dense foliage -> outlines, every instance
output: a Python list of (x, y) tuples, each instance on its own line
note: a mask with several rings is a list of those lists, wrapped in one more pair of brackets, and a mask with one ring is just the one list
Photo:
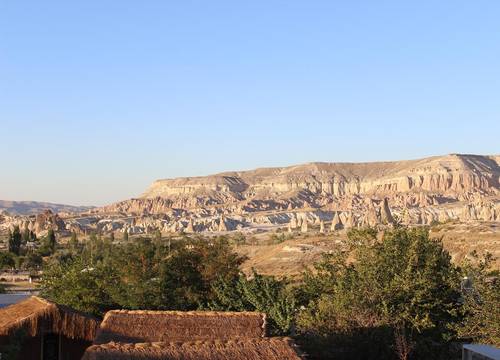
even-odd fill
[(226, 239), (216, 239), (209, 241), (194, 239), (179, 240), (172, 244), (162, 241), (153, 241), (147, 238), (140, 238), (122, 245), (113, 245), (109, 240), (93, 236), (78, 253), (69, 253), (64, 259), (52, 262), (46, 269), (43, 279), (43, 295), (58, 302), (70, 305), (80, 310), (100, 315), (109, 308), (144, 309), (165, 309), (188, 310), (200, 308), (206, 304), (215, 296), (212, 290), (212, 283), (221, 278), (228, 281), (239, 276), (239, 266), (244, 259), (233, 253)]
[(454, 334), (449, 325), (458, 320), (457, 304), (460, 296), (459, 289), (460, 277), (450, 260), (448, 253), (444, 251), (440, 242), (429, 239), (427, 231), (420, 229), (409, 230), (397, 229), (386, 233), (379, 242), (374, 232), (354, 230), (349, 235), (351, 251), (340, 252), (326, 256), (323, 262), (317, 265), (315, 273), (310, 272), (306, 274), (300, 297), (307, 308), (298, 315), (298, 326), (305, 339), (321, 347), (327, 356), (342, 349), (343, 355), (335, 358), (352, 358), (360, 357), (377, 359), (382, 358), (413, 358), (448, 358), (448, 345)]
[[(455, 266), (439, 240), (429, 238), (428, 230), (397, 227), (382, 234), (372, 229), (355, 229), (348, 232), (348, 241), (296, 279), (276, 278), (255, 273), (244, 275), (238, 270), (244, 259), (234, 252), (232, 245), (240, 246), (244, 240), (229, 242), (228, 238), (163, 238), (158, 231), (150, 238), (125, 237), (118, 239), (93, 235), (81, 242), (74, 234), (66, 245), (59, 245), (51, 234), (42, 240), (40, 248), (50, 254), (44, 261), (43, 295), (57, 302), (100, 316), (106, 311), (113, 308), (182, 310), (205, 309), (228, 311), (259, 311), (267, 314), (270, 335), (292, 335), (311, 358), (359, 359), (449, 359), (458, 354), (456, 345), (463, 341), (484, 342), (499, 346), (500, 294), (497, 278), (488, 274), (491, 258)], [(35, 267), (42, 261), (39, 250), (23, 254), (23, 263)], [(16, 254), (0, 256), (1, 263), (11, 266)], [(464, 275), (469, 277), (464, 286)]]
[(22, 242), (22, 237), (19, 226), (15, 226), (13, 230), (14, 231), (9, 230), (8, 241), (8, 251), (16, 255), (20, 255), (21, 246)]
[(272, 335), (287, 335), (291, 333), (293, 327), (296, 304), (291, 292), (287, 289), (285, 281), (280, 281), (270, 276), (259, 275), (254, 271), (252, 278), (241, 275), (236, 278), (226, 279), (221, 278), (214, 284), (212, 288), (215, 295), (213, 300), (209, 303), (209, 307), (213, 310), (240, 311), (256, 311), (266, 313), (268, 317), (268, 324)]
[(461, 309), (465, 316), (462, 322), (456, 325), (456, 329), (460, 338), (476, 342), (494, 345), (500, 348), (500, 282), (497, 278), (498, 274), (492, 274), (487, 271), (490, 267), (492, 260), (492, 256), (488, 256), (483, 260), (479, 260), (478, 266), (473, 266), (469, 263), (465, 265), (463, 270), (467, 277), (462, 283), (463, 304)]

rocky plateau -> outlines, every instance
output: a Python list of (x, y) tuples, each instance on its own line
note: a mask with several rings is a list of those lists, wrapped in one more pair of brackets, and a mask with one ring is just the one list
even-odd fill
[(25, 216), (5, 212), (0, 215), (0, 229), (6, 229), (15, 225), (26, 226), (36, 232), (46, 231), (49, 227), (62, 232), (127, 232), (131, 234), (148, 234), (158, 229), (165, 233), (198, 232), (218, 233), (230, 231), (255, 232), (284, 228), (290, 231), (314, 231), (325, 232), (360, 226), (390, 226), (397, 222), (410, 225), (427, 225), (437, 222), (457, 221), (465, 223), (481, 221), (500, 222), (500, 156), (450, 154), (416, 160), (366, 163), (311, 163), (287, 167), (266, 168), (237, 172), (227, 172), (209, 176), (156, 180), (140, 197), (81, 212), (58, 214), (49, 210), (37, 215)]

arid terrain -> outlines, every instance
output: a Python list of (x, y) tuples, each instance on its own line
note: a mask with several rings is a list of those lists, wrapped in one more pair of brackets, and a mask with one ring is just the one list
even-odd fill
[(248, 237), (265, 239), (277, 231), (287, 235), (288, 239), (278, 244), (265, 246), (242, 245), (240, 250), (252, 259), (244, 266), (248, 268), (255, 266), (265, 272), (279, 270), (281, 262), (291, 272), (298, 271), (302, 264), (316, 259), (342, 239), (349, 227), (376, 226), (382, 228), (397, 223), (413, 226), (431, 225), (436, 236), (442, 237), (446, 245), (457, 259), (462, 258), (471, 250), (488, 250), (498, 256), (498, 225), (500, 221), (500, 155), (490, 156), (452, 154), (416, 160), (364, 163), (315, 163), (279, 168), (265, 168), (248, 171), (223, 173), (211, 176), (157, 180), (140, 197), (97, 208), (80, 209), (67, 207), (57, 208), (47, 207), (45, 211), (30, 215), (18, 215), (18, 211), (3, 211), (0, 215), (0, 231), (4, 232), (16, 225), (27, 227), (42, 237), (50, 227), (65, 237), (74, 232), (83, 236), (93, 233), (127, 233), (131, 235), (150, 234), (158, 230), (165, 234), (200, 233), (207, 235), (225, 234), (237, 231)]
[(49, 226), (59, 231), (91, 232), (126, 231), (130, 234), (148, 233), (157, 229), (163, 232), (222, 232), (236, 230), (254, 232), (281, 227), (300, 228), (315, 224), (323, 226), (324, 230), (349, 228), (354, 226), (386, 224), (398, 221), (404, 224), (426, 225), (453, 220), (462, 222), (479, 221), (498, 221), (500, 217), (500, 156), (459, 155), (454, 154), (407, 161), (363, 163), (313, 163), (282, 168), (268, 168), (239, 172), (230, 172), (204, 177), (182, 178), (155, 181), (141, 197), (82, 212), (58, 215), (49, 213), (28, 217), (3, 212), (1, 220), (3, 227), (17, 223), (28, 226), (39, 233)]
[[(238, 253), (247, 256), (248, 260), (241, 266), (244, 272), (249, 273), (254, 269), (260, 273), (278, 276), (286, 275), (291, 276), (298, 275), (306, 268), (321, 259), (322, 255), (335, 249), (342, 248), (347, 236), (346, 230), (342, 230), (324, 234), (316, 232), (305, 234), (297, 232), (284, 236), (283, 241), (276, 241), (280, 235), (271, 235), (264, 233), (254, 237), (254, 243), (237, 246)], [(430, 237), (438, 239), (442, 239), (444, 247), (449, 251), (455, 263), (459, 263), (467, 259), (473, 260), (471, 254), (474, 250), (480, 256), (485, 255), (489, 251), (496, 259), (493, 264), (494, 269), (500, 269), (500, 222), (471, 222), (466, 224), (458, 222), (449, 222), (444, 224), (436, 224), (430, 227)]]

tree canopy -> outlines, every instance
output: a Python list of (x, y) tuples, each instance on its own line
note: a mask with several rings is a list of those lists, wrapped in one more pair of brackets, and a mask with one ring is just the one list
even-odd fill
[[(253, 273), (244, 275), (239, 268), (245, 259), (237, 254), (226, 237), (208, 238), (197, 237), (165, 238), (157, 233), (151, 238), (134, 236), (131, 240), (115, 243), (112, 239), (95, 234), (81, 244), (72, 239), (67, 248), (55, 247), (56, 252), (46, 260), (41, 294), (52, 300), (98, 316), (113, 308), (176, 310), (210, 309), (224, 311), (257, 311), (266, 313), (271, 334), (294, 336), (312, 359), (448, 359), (456, 354), (455, 343), (462, 341), (474, 341), (499, 345), (500, 292), (497, 277), (488, 273), (491, 259), (455, 265), (439, 240), (430, 238), (426, 228), (410, 229), (397, 226), (382, 234), (371, 228), (349, 230), (347, 241), (295, 279), (279, 278)], [(468, 276), (473, 286), (463, 286), (463, 276)]]

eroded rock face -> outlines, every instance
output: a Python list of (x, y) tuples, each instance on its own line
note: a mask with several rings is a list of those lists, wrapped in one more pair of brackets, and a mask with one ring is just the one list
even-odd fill
[[(236, 229), (273, 225), (305, 231), (309, 224), (320, 229), (332, 231), (357, 226), (391, 225), (397, 222), (408, 224), (429, 224), (435, 221), (459, 220), (464, 222), (475, 220), (495, 221), (499, 219), (500, 169), (498, 156), (450, 155), (409, 161), (374, 163), (314, 163), (283, 168), (268, 168), (249, 171), (224, 173), (212, 176), (155, 181), (141, 198), (129, 200), (98, 209), (96, 213), (119, 213), (134, 216), (148, 214), (152, 216), (166, 216), (170, 219), (191, 219), (195, 231), (230, 231)], [(221, 215), (225, 219), (221, 225)]]
[(166, 232), (220, 232), (250, 229), (266, 229), (279, 226), (292, 231), (332, 231), (359, 226), (393, 225), (397, 222), (408, 224), (430, 224), (436, 221), (500, 221), (500, 156), (449, 155), (409, 161), (368, 163), (316, 163), (280, 168), (269, 168), (238, 172), (231, 172), (210, 176), (155, 181), (141, 198), (128, 200), (97, 209), (86, 215), (63, 218), (64, 224), (59, 220), (45, 214), (44, 220), (13, 218), (7, 221), (0, 216), (0, 227), (15, 221), (29, 221), (29, 226), (44, 230), (48, 225), (82, 232), (95, 231), (128, 231), (132, 233), (150, 233), (156, 229)]
[[(377, 163), (314, 163), (283, 168), (271, 168), (240, 172), (227, 173), (211, 176), (155, 181), (141, 198), (147, 199), (160, 198), (172, 200), (174, 204), (178, 201), (200, 206), (200, 199), (204, 198), (216, 203), (225, 203), (247, 199), (264, 199), (268, 195), (273, 199), (278, 200), (280, 195), (292, 192), (302, 192), (307, 198), (309, 193), (319, 197), (375, 194), (416, 193), (428, 193), (461, 195), (466, 198), (470, 192), (480, 191), (489, 193), (498, 188), (499, 176), (498, 157), (492, 156), (458, 155), (450, 155), (419, 160)], [(294, 203), (287, 203), (283, 209), (287, 209)], [(300, 202), (309, 199), (296, 199)]]
[(12, 215), (6, 212), (0, 216), (0, 230), (13, 230), (16, 225), (22, 230), (27, 229), (38, 235), (43, 235), (50, 229), (59, 232), (67, 231), (65, 222), (58, 214), (54, 214), (51, 210), (46, 210), (36, 215), (30, 215), (26, 216), (20, 215)]

